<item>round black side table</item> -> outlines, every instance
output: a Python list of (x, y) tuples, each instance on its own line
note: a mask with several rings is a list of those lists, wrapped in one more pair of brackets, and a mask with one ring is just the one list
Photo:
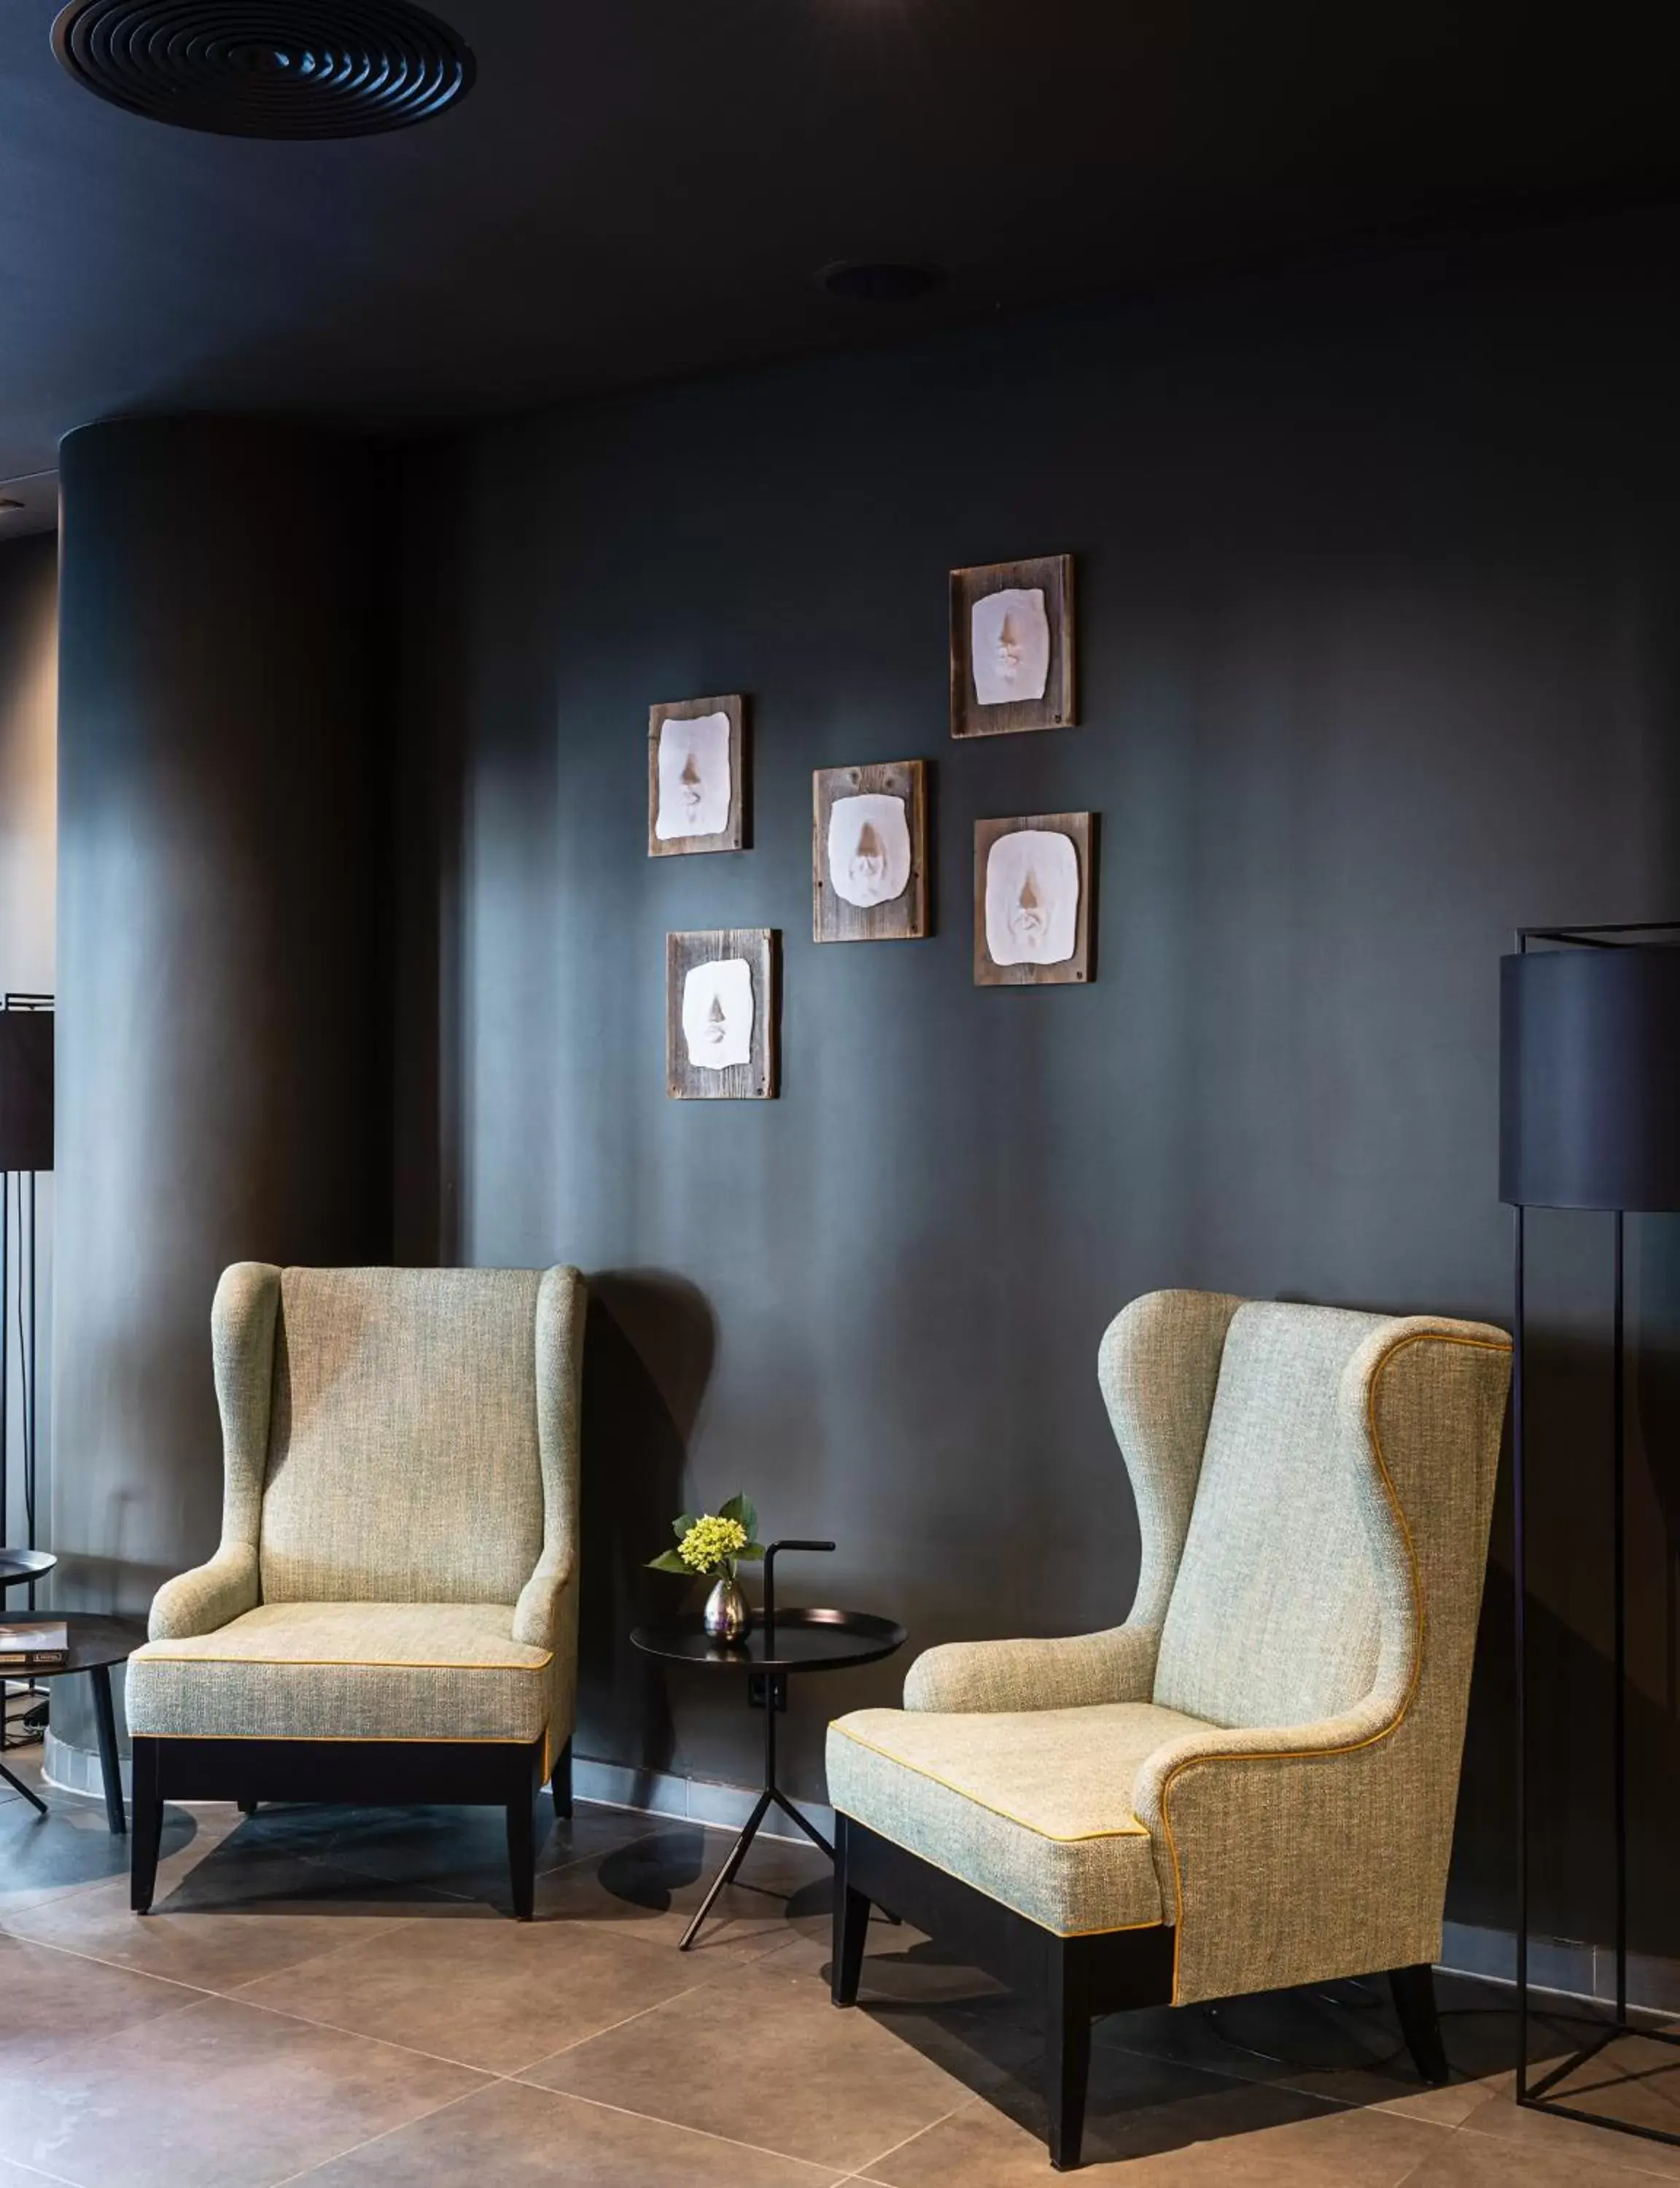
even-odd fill
[[(140, 1619), (73, 1612), (45, 1614), (67, 1627), (68, 1660), (63, 1666), (34, 1671), (26, 1675), (32, 1681), (87, 1673), (93, 1687), (104, 1797), (110, 1830), (119, 1835), (127, 1831), (109, 1668), (123, 1661), (146, 1638), (146, 1624)], [(28, 1786), (0, 1765), (0, 1773), (43, 1815), (48, 1813), (45, 1802)]]
[(705, 1633), (699, 1612), (635, 1628), (629, 1638), (638, 1650), (668, 1661), (747, 1674), (749, 1706), (761, 1695), (765, 1717), (764, 1780), (756, 1806), (680, 1942), (679, 1950), (689, 1949), (717, 1898), (733, 1878), (770, 1808), (775, 1804), (832, 1859), (834, 1849), (780, 1789), (776, 1782), (776, 1717), (786, 1707), (787, 1681), (795, 1673), (837, 1671), (877, 1661), (894, 1654), (907, 1638), (904, 1627), (873, 1614), (823, 1608), (775, 1610), (755, 1621), (744, 1639), (732, 1644), (713, 1641)]

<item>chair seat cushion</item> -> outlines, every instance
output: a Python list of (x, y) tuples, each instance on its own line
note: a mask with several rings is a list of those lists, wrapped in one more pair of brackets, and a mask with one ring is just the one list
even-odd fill
[(329, 1602), (265, 1604), (206, 1635), (146, 1643), (128, 1660), (126, 1711), (131, 1730), (142, 1735), (259, 1739), (479, 1740), (530, 1743), (544, 1736), (552, 1701), (551, 1651), (513, 1642), (511, 1604)]
[(853, 1712), (829, 1727), (826, 1767), (831, 1799), (837, 1810), (1061, 1936), (1087, 1934), (1162, 1923), (1172, 1912), (1163, 1908), (1148, 1831), (1131, 1811), (1131, 1790), (1139, 1765), (1159, 1746), (1205, 1728), (1199, 1719), (1147, 1704), (1127, 1703), (1016, 1712), (942, 1712), (878, 1709)]

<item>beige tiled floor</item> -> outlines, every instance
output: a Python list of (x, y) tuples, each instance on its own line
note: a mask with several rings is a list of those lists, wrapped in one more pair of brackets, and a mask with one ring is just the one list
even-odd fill
[[(875, 1926), (863, 2010), (837, 2015), (827, 2002), (825, 1864), (809, 1849), (763, 1841), (696, 1952), (679, 1956), (675, 1941), (728, 1846), (727, 1835), (597, 1807), (549, 1832), (533, 1926), (506, 1919), (500, 1817), (482, 1811), (173, 1811), (155, 1914), (140, 1922), (126, 1911), (125, 1842), (110, 1841), (97, 1806), (58, 1795), (44, 1823), (14, 1796), (0, 1799), (0, 2188), (521, 2188), (525, 2182), (616, 2188), (1045, 2188), (1038, 2026), (1021, 2003), (908, 1931)], [(1427, 2091), (1409, 2072), (1381, 1987), (1347, 1985), (1103, 2022), (1094, 2049), (1085, 2179), (1158, 2188), (1634, 2188), (1638, 2179), (1680, 2180), (1680, 2150), (1516, 2109), (1509, 2095), (1514, 2031), (1505, 1994), (1489, 1986), (1443, 1984), (1454, 2084)], [(1581, 2102), (1680, 2130), (1680, 2052), (1641, 2039), (1580, 2069), (1568, 2087)], [(1542, 2053), (1564, 2054), (1571, 2032), (1560, 2022), (1538, 2031)]]

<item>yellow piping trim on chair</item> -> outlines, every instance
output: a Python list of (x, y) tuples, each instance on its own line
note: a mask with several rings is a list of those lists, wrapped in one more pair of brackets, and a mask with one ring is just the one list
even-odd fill
[[(553, 1661), (554, 1651), (549, 1650), (536, 1662), (436, 1661), (432, 1660), (305, 1659), (245, 1655), (217, 1656), (198, 1655), (144, 1657), (143, 1661), (166, 1664), (231, 1664), (267, 1669), (347, 1668), (381, 1671), (418, 1669), (443, 1669), (465, 1671), (533, 1672), (546, 1669)], [(143, 1648), (169, 1646), (166, 1642), (142, 1644)]]
[(1438, 1343), (1509, 1354), (1511, 1343), (1457, 1336), (1438, 1331), (1414, 1332), (1395, 1340), (1376, 1362), (1367, 1385), (1366, 1410), (1367, 1432), (1377, 1470), (1405, 1546), (1411, 1574), (1416, 1621), (1416, 1641), (1411, 1675), (1405, 1692), (1390, 1722), (1367, 1737), (1337, 1746), (1269, 1751), (1262, 1751), (1192, 1756), (1175, 1765), (1161, 1788), (1161, 1811), (1173, 1874), (1175, 1899), (1173, 2003), (1178, 2004), (1184, 1911), (1181, 1864), (1167, 1798), (1177, 1779), (1192, 1768), (1218, 1764), (1329, 1759), (1356, 1752), (1386, 1740), (1404, 1723), (1421, 1681), (1425, 1635), (1425, 1607), (1421, 1571), (1412, 1532), (1384, 1454), (1376, 1418), (1377, 1387), (1383, 1373), (1398, 1353), (1418, 1343)]
[(194, 1740), (217, 1744), (226, 1740), (375, 1745), (441, 1745), (444, 1744), (533, 1745), (536, 1740), (515, 1735), (395, 1735), (299, 1734), (156, 1733), (130, 1728), (135, 1737), (166, 1740)]
[(1046, 1830), (1019, 1815), (984, 1799), (919, 1764), (906, 1760), (847, 1729), (843, 1721), (832, 1723), (830, 1729), (847, 1738), (867, 1751), (874, 1752), (899, 1767), (938, 1785), (976, 1805), (1054, 1843), (1074, 1844), (1121, 1836), (1149, 1836), (1147, 1827), (1135, 1821), (1132, 1826), (1071, 1834), (1059, 1834)]

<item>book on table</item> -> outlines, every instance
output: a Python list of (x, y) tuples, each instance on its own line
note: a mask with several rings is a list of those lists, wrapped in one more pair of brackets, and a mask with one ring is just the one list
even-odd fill
[(69, 1655), (67, 1627), (64, 1621), (35, 1621), (26, 1623), (0, 1621), (0, 1671), (61, 1669), (67, 1662)]

